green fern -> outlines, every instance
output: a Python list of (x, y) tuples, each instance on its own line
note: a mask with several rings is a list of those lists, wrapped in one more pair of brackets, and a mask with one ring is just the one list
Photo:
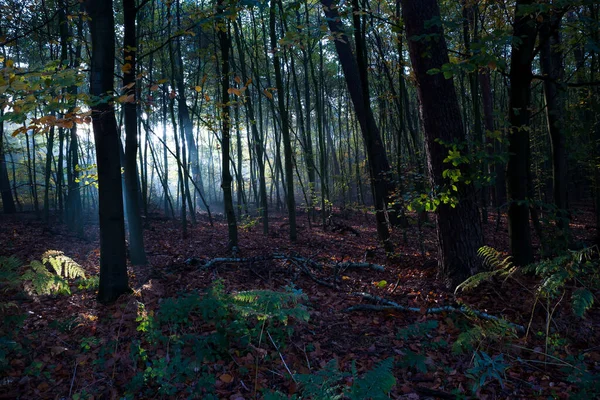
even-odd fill
[(55, 294), (71, 294), (68, 282), (63, 278), (48, 271), (47, 268), (39, 261), (35, 260), (31, 262), (29, 267), (21, 278), (24, 282), (29, 282), (31, 286), (31, 294), (44, 295)]
[(324, 369), (312, 374), (300, 374), (296, 376), (297, 381), (301, 384), (302, 397), (323, 400), (337, 400), (343, 398), (343, 394), (341, 392), (342, 384), (342, 380), (350, 375), (350, 374), (339, 371), (337, 360), (334, 359), (327, 363)]
[(571, 304), (574, 314), (582, 318), (586, 311), (592, 307), (594, 303), (594, 297), (592, 292), (589, 288), (597, 288), (600, 283), (600, 276), (598, 270), (598, 261), (594, 258), (598, 253), (598, 248), (595, 246), (593, 247), (575, 251), (570, 251), (563, 255), (550, 259), (541, 261), (525, 268), (524, 272), (534, 273), (541, 277), (541, 281), (537, 288), (537, 291), (540, 297), (546, 299), (555, 299), (561, 297), (568, 286), (576, 286), (571, 296)]
[(240, 292), (236, 293), (231, 296), (233, 306), (243, 317), (254, 316), (260, 320), (271, 319), (287, 325), (290, 317), (300, 321), (308, 321), (309, 317), (309, 313), (303, 305), (299, 303), (302, 300), (306, 300), (306, 296), (299, 290), (287, 287), (285, 292), (279, 292), (268, 290), (256, 290)]
[(586, 311), (591, 308), (594, 302), (594, 297), (592, 293), (588, 289), (584, 288), (580, 288), (573, 292), (572, 297), (572, 306), (574, 314), (579, 317), (582, 318)]
[(61, 251), (53, 250), (47, 250), (42, 256), (42, 264), (50, 264), (58, 276), (71, 279), (78, 278), (86, 279), (85, 270), (76, 262)]
[(350, 398), (354, 400), (370, 399), (375, 400), (384, 400), (389, 398), (388, 394), (397, 382), (392, 371), (394, 363), (393, 357), (382, 361), (369, 371), (359, 378), (356, 369), (355, 363), (352, 364), (352, 372), (354, 380), (350, 394)]
[[(454, 354), (468, 353), (479, 347), (482, 342), (491, 343), (498, 343), (508, 338), (515, 338), (518, 336), (513, 325), (512, 327), (506, 320), (499, 319), (486, 321), (463, 332), (458, 336), (452, 347), (452, 350)], [(468, 310), (465, 314), (469, 315)]]
[(483, 246), (478, 250), (478, 254), (483, 260), (483, 264), (489, 268), (489, 270), (478, 273), (472, 276), (457, 286), (455, 293), (459, 291), (468, 291), (478, 287), (481, 283), (490, 281), (493, 277), (498, 276), (507, 278), (513, 274), (517, 269), (513, 264), (510, 256), (504, 257), (502, 253), (491, 247), (487, 246)]

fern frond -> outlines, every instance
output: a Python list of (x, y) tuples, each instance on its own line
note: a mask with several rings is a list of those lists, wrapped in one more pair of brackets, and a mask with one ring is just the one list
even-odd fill
[(267, 290), (252, 290), (236, 293), (231, 295), (232, 303), (237, 312), (245, 316), (253, 315), (260, 319), (271, 318), (286, 324), (290, 317), (303, 321), (308, 321), (309, 315), (305, 307), (299, 301), (305, 300), (307, 296), (296, 291), (288, 291), (282, 292)]
[(489, 281), (495, 276), (503, 276), (507, 278), (513, 274), (517, 269), (513, 264), (510, 256), (504, 257), (502, 253), (491, 247), (487, 246), (483, 246), (478, 251), (478, 255), (483, 258), (483, 262), (491, 271), (484, 271), (473, 275), (457, 286), (455, 292), (472, 290), (480, 285), (481, 283)]
[(502, 253), (492, 247), (488, 246), (483, 246), (478, 250), (478, 254), (483, 260), (484, 265), (486, 265), (491, 269), (504, 269), (511, 268), (513, 265), (510, 256), (504, 257)]
[(30, 267), (22, 276), (22, 280), (30, 282), (33, 294), (42, 295), (47, 295), (55, 293), (60, 294), (71, 294), (68, 282), (64, 279), (48, 271), (47, 268), (39, 261), (35, 260), (31, 262)]
[(582, 318), (584, 314), (587, 310), (591, 308), (594, 302), (594, 297), (592, 292), (585, 288), (580, 288), (573, 292), (572, 297), (572, 307), (574, 312), (578, 317)]
[(337, 361), (333, 358), (325, 367), (325, 368), (313, 374), (302, 374), (296, 375), (297, 381), (301, 384), (303, 397), (308, 398), (324, 400), (337, 400), (342, 398), (344, 396), (340, 393), (342, 386), (342, 379), (350, 374), (341, 372), (338, 367)]
[(375, 368), (371, 369), (360, 378), (356, 377), (356, 369), (353, 364), (354, 383), (350, 395), (351, 399), (356, 400), (369, 398), (373, 400), (384, 400), (389, 398), (387, 394), (390, 392), (396, 383), (396, 380), (392, 372), (394, 362), (393, 358), (389, 358), (377, 364)]
[(85, 270), (76, 262), (61, 251), (53, 250), (47, 250), (42, 256), (42, 263), (51, 265), (54, 270), (60, 277), (72, 279), (77, 278), (81, 278), (86, 279)]

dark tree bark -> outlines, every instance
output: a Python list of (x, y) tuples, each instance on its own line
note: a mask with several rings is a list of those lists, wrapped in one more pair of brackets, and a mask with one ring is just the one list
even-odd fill
[(506, 171), (508, 210), (508, 223), (510, 252), (516, 265), (526, 265), (533, 261), (529, 220), (529, 200), (528, 196), (530, 160), (529, 129), (532, 68), (533, 52), (537, 34), (534, 16), (524, 12), (524, 8), (533, 3), (531, 0), (521, 0), (516, 3), (511, 61), (509, 99), (509, 158)]
[[(415, 75), (425, 141), (429, 175), (432, 186), (436, 189), (447, 187), (447, 183), (443, 177), (443, 172), (447, 167), (443, 160), (447, 155), (447, 149), (435, 139), (439, 139), (446, 143), (464, 142), (466, 139), (455, 89), (452, 79), (445, 79), (441, 73), (431, 75), (427, 72), (435, 68), (439, 69), (445, 64), (449, 62), (443, 30), (438, 24), (425, 28), (426, 22), (440, 17), (439, 7), (436, 0), (423, 0), (419, 2), (402, 0), (403, 14), (413, 70)], [(453, 288), (478, 270), (481, 262), (476, 252), (483, 242), (475, 189), (472, 184), (461, 183), (458, 188), (459, 201), (455, 208), (448, 204), (440, 204), (436, 210), (438, 247), (438, 274), (449, 288)], [(435, 35), (430, 41), (412, 38), (420, 35)]]
[[(78, 237), (84, 237), (84, 233), (82, 217), (82, 205), (80, 187), (78, 180), (79, 173), (77, 167), (79, 164), (79, 143), (77, 131), (77, 124), (73, 124), (70, 130), (70, 153), (68, 157), (71, 167), (68, 182), (68, 193), (67, 197), (68, 211), (66, 221), (70, 230), (75, 232)], [(71, 58), (70, 63), (71, 68), (78, 68), (81, 58), (82, 40), (78, 40), (74, 53)], [(77, 85), (73, 85), (68, 88), (68, 92), (71, 97), (71, 106), (69, 112), (73, 113), (76, 106), (76, 98), (78, 89)], [(68, 42), (70, 36), (66, 24), (61, 24), (61, 41)], [(77, 24), (77, 33), (79, 38), (83, 38), (83, 19), (80, 14)], [(69, 6), (67, 0), (62, 0), (61, 5), (64, 11), (65, 17), (65, 21)], [(83, 11), (83, 4), (80, 4), (80, 10)]]
[(565, 89), (563, 80), (564, 76), (562, 44), (560, 38), (560, 30), (563, 13), (555, 10), (544, 17), (540, 32), (540, 58), (541, 72), (547, 79), (543, 82), (548, 130), (551, 141), (553, 177), (553, 190), (554, 202), (557, 209), (557, 225), (568, 240), (569, 221), (568, 216), (568, 187), (567, 178), (568, 174), (567, 165), (566, 139), (564, 130), (565, 118)]
[(92, 42), (90, 94), (100, 100), (92, 107), (93, 127), (97, 161), (99, 197), (100, 247), (101, 254), (98, 302), (109, 303), (114, 301), (122, 294), (129, 292), (126, 259), (125, 234), (119, 153), (120, 145), (113, 105), (104, 98), (113, 94), (113, 77), (115, 50), (115, 30), (112, 0), (86, 0), (86, 8), (90, 18), (89, 22)]
[(296, 219), (296, 208), (294, 192), (292, 151), (288, 115), (287, 109), (284, 103), (284, 91), (281, 70), (282, 72), (280, 57), (278, 53), (277, 38), (275, 28), (275, 23), (276, 5), (275, 0), (271, 0), (270, 17), (269, 21), (270, 35), (270, 42), (273, 53), (273, 61), (275, 72), (275, 76), (277, 91), (278, 108), (281, 120), (281, 128), (284, 150), (284, 166), (286, 190), (286, 204), (288, 209), (289, 227), (290, 227), (289, 236), (291, 241), (295, 242), (297, 238)]
[(125, 166), (124, 170), (126, 197), (126, 208), (129, 236), (129, 257), (132, 265), (146, 265), (147, 261), (144, 244), (140, 200), (140, 190), (137, 163), (138, 135), (137, 124), (138, 120), (136, 100), (137, 98), (136, 77), (136, 7), (135, 0), (123, 0), (124, 24), (124, 51), (123, 86), (127, 97), (123, 105), (123, 110), (125, 133)]
[(231, 44), (231, 40), (229, 32), (229, 24), (227, 19), (223, 17), (224, 13), (223, 0), (218, 0), (217, 6), (218, 14), (222, 17), (217, 24), (219, 42), (221, 51), (221, 78), (222, 100), (222, 110), (221, 114), (222, 132), (221, 144), (222, 150), (222, 185), (224, 200), (224, 205), (228, 228), (228, 246), (231, 251), (238, 245), (238, 233), (232, 194), (232, 177), (230, 171), (230, 134), (231, 128), (230, 117), (229, 80), (230, 66), (229, 55)]
[(384, 244), (388, 252), (394, 249), (389, 239), (389, 231), (386, 220), (386, 207), (393, 187), (389, 181), (390, 167), (377, 124), (368, 101), (364, 98), (368, 93), (367, 82), (362, 81), (361, 76), (365, 75), (366, 71), (361, 72), (355, 56), (352, 52), (349, 39), (345, 33), (345, 29), (341, 22), (337, 6), (333, 4), (333, 0), (321, 0), (330, 30), (336, 38), (335, 45), (345, 78), (348, 89), (366, 146), (372, 190), (375, 204), (378, 237)]
[[(4, 136), (4, 123), (3, 119), (0, 123), (0, 190), (2, 198), (3, 210), (4, 214), (11, 214), (16, 213), (16, 209), (11, 190), (11, 188), (7, 170), (5, 156), (3, 144)], [(3, 110), (0, 110), (0, 116), (4, 115), (3, 114)]]

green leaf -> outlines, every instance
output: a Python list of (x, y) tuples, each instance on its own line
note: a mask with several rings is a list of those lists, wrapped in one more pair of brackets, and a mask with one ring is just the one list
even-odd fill
[(582, 318), (585, 312), (593, 306), (594, 300), (593, 294), (589, 290), (585, 288), (580, 288), (573, 292), (572, 297), (572, 305), (574, 313), (579, 317)]

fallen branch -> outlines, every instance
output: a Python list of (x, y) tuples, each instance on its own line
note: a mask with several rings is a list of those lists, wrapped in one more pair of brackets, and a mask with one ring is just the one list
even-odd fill
[(315, 277), (305, 265), (297, 262), (295, 260), (291, 260), (294, 264), (300, 268), (310, 279), (319, 284), (328, 287), (332, 289), (336, 289), (335, 285), (332, 284), (324, 281)]
[(337, 265), (340, 266), (338, 267), (345, 269), (351, 269), (355, 268), (358, 269), (362, 268), (376, 270), (374, 271), (383, 272), (385, 269), (385, 267), (381, 265), (369, 263), (360, 263), (348, 262), (344, 262)]
[(510, 322), (498, 317), (481, 311), (470, 309), (464, 306), (459, 307), (451, 306), (443, 306), (424, 309), (404, 306), (390, 300), (377, 296), (362, 292), (349, 293), (351, 295), (365, 298), (379, 303), (383, 303), (383, 305), (367, 305), (361, 304), (349, 307), (343, 311), (347, 312), (372, 310), (373, 311), (392, 310), (430, 314), (437, 314), (445, 312), (457, 312), (465, 314), (473, 314), (482, 319), (496, 321), (503, 321), (518, 332), (523, 334), (526, 332), (525, 328), (521, 325)]
[[(301, 264), (308, 265), (316, 269), (322, 269), (322, 265), (309, 258), (307, 258), (295, 255), (289, 255), (276, 253), (271, 255), (241, 258), (236, 257), (226, 258), (215, 258), (208, 261), (200, 268), (204, 269), (208, 269), (223, 263), (251, 263), (272, 260), (285, 260), (294, 261)], [(194, 265), (193, 260), (197, 260), (194, 257), (185, 262)]]

